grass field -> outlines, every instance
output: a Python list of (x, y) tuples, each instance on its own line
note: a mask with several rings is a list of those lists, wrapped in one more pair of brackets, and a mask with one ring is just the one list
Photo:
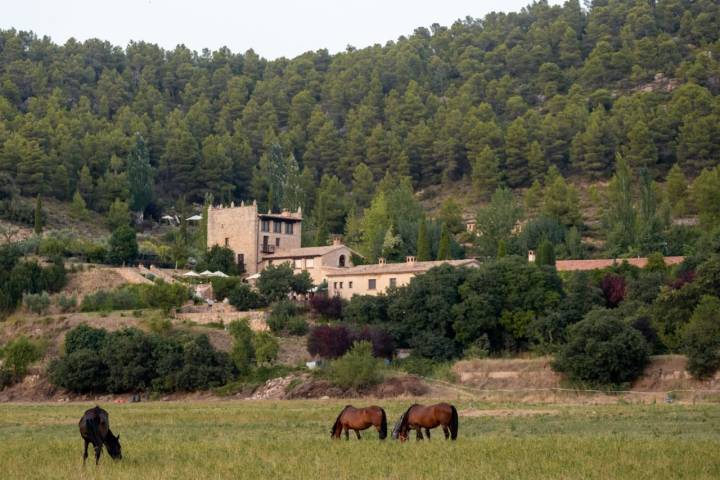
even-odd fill
[[(345, 478), (526, 479), (715, 479), (720, 478), (720, 405), (669, 405), (537, 406), (460, 402), (460, 434), (457, 442), (446, 442), (438, 429), (431, 442), (378, 442), (376, 432), (366, 431), (361, 441), (330, 441), (329, 428), (345, 401), (211, 402), (148, 403), (104, 406), (109, 410), (113, 430), (121, 435), (124, 459), (114, 463), (104, 452), (99, 468), (90, 463), (82, 468), (82, 444), (76, 424), (88, 404), (0, 404), (0, 479), (152, 478), (276, 478), (341, 479)], [(408, 401), (380, 401), (387, 411), (390, 427), (407, 406)]]

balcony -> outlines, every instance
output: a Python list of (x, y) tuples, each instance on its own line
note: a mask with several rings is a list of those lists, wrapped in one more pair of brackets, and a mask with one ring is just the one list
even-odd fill
[(262, 244), (261, 249), (261, 253), (266, 254), (274, 254), (275, 252), (275, 247), (274, 245), (266, 244)]

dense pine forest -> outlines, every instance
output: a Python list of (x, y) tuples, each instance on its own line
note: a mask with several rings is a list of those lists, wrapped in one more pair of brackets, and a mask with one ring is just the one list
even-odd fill
[[(670, 170), (680, 184), (675, 200), (682, 201), (684, 181), (717, 164), (720, 153), (720, 5), (711, 0), (597, 0), (584, 4), (570, 0), (558, 7), (541, 0), (516, 13), (492, 13), (481, 19), (468, 17), (448, 27), (435, 24), (384, 44), (331, 55), (325, 50), (269, 61), (249, 50), (238, 54), (226, 50), (194, 52), (181, 45), (170, 52), (139, 40), (123, 48), (95, 39), (58, 45), (31, 32), (0, 31), (0, 173), (4, 198), (12, 195), (53, 197), (104, 213), (117, 201), (152, 215), (184, 202), (203, 202), (211, 193), (216, 203), (258, 199), (262, 208), (302, 207), (308, 219), (309, 242), (322, 242), (330, 232), (364, 236), (362, 213), (376, 196), (375, 185), (387, 175), (407, 179), (403, 185), (413, 190), (470, 179), (476, 196), (487, 201), (498, 187), (529, 188), (531, 196), (556, 185), (565, 204), (574, 202), (562, 177), (594, 181), (611, 179), (619, 157), (630, 175), (662, 181)], [(581, 225), (576, 212), (555, 215), (567, 227)], [(392, 240), (392, 229), (379, 232), (380, 240)], [(417, 227), (402, 236), (414, 243)]]

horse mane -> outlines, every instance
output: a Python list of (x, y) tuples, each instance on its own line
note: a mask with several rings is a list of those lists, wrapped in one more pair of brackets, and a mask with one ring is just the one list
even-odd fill
[(343, 414), (346, 410), (352, 406), (353, 405), (346, 405), (343, 409), (339, 414), (335, 421), (331, 430), (331, 435), (334, 434), (340, 422), (340, 420)]
[(417, 403), (411, 405), (403, 414), (400, 419), (399, 424), (394, 428), (393, 435), (394, 438), (397, 438), (397, 436), (406, 426), (407, 428), (408, 420), (409, 416), (408, 415), (411, 409), (419, 405)]

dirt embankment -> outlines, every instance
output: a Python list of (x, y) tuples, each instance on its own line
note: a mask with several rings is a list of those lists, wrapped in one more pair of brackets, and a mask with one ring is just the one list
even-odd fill
[(700, 381), (693, 378), (686, 369), (687, 359), (680, 355), (654, 356), (640, 378), (625, 390), (609, 393), (590, 390), (573, 389), (566, 386), (561, 375), (551, 369), (551, 357), (545, 357), (530, 359), (490, 359), (463, 361), (457, 363), (453, 369), (458, 377), (458, 387), (466, 393), (479, 397), (491, 399), (505, 398), (522, 401), (539, 402), (573, 401), (584, 402), (615, 402), (621, 399), (631, 401), (668, 401), (672, 399), (681, 399), (691, 401), (713, 398), (720, 398), (720, 372), (710, 379)]

